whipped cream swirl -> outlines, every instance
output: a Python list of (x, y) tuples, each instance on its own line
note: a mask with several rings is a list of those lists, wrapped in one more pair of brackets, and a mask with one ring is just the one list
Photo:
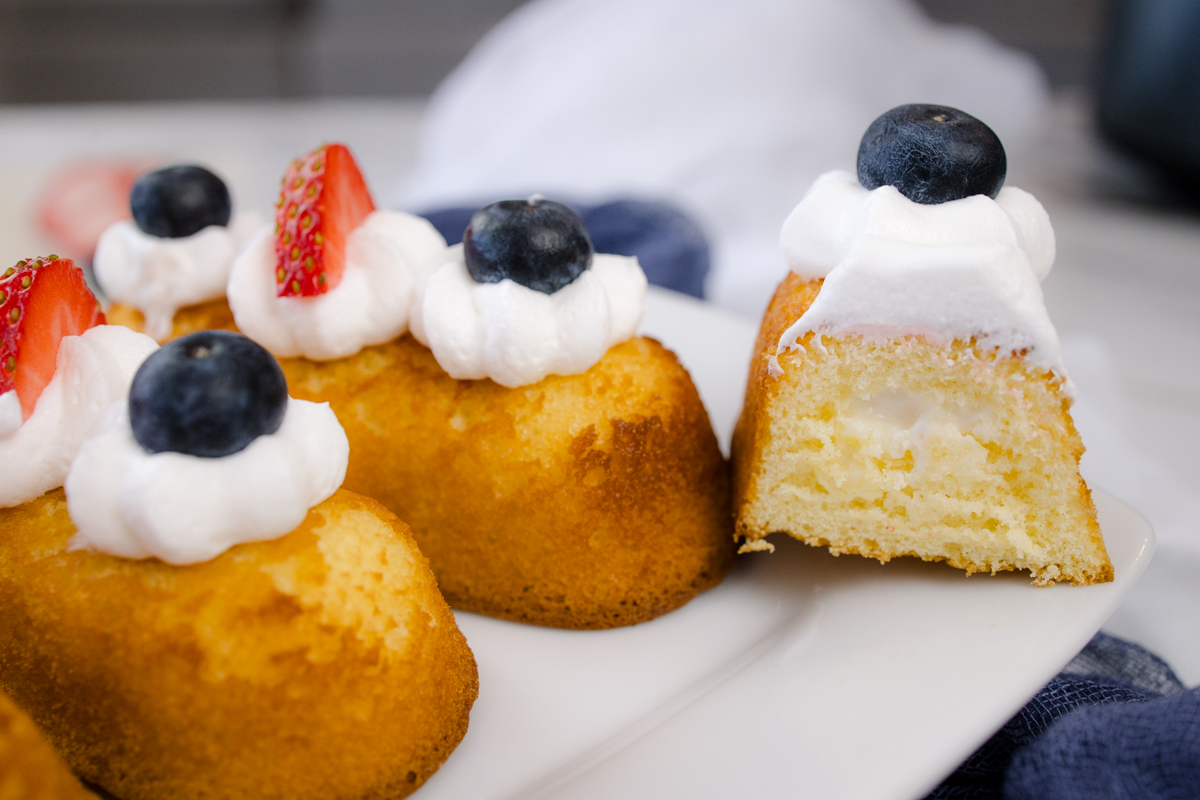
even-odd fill
[(258, 437), (242, 451), (218, 459), (171, 452), (148, 454), (133, 437), (126, 401), (112, 405), (104, 413), (92, 438), (85, 441), (67, 476), (65, 486), (69, 511), (78, 532), (71, 546), (134, 559), (154, 557), (171, 564), (190, 564), (210, 560), (236, 544), (274, 539), (297, 529), (311, 508), (332, 495), (344, 481), (349, 455), (348, 438), (328, 404), (289, 399), (283, 423), (275, 433)]
[(96, 278), (107, 298), (140, 310), (145, 318), (145, 332), (160, 342), (171, 335), (174, 314), (181, 308), (223, 297), (234, 259), (245, 244), (266, 223), (256, 212), (243, 212), (234, 216), (227, 227), (212, 225), (186, 237), (174, 238), (158, 237), (142, 232), (132, 220), (119, 221), (107, 228), (99, 239), (93, 261)]
[(591, 266), (570, 284), (549, 295), (506, 279), (496, 283), (476, 283), (467, 270), (461, 244), (448, 249), (444, 258), (428, 264), (414, 295), (409, 324), (414, 338), (429, 347), (441, 367), (454, 379), (489, 379), (510, 388), (534, 384), (551, 374), (570, 375), (583, 373), (600, 360), (611, 346), (634, 337), (643, 316), (647, 280), (635, 257), (595, 253)]
[(339, 284), (325, 293), (310, 297), (278, 297), (276, 293), (276, 259), (271, 231), (264, 231), (235, 262), (228, 287), (228, 298), (239, 330), (278, 357), (302, 356), (315, 360), (331, 360), (352, 355), (365, 347), (390, 341), (407, 331), (411, 295), (422, 263), (446, 250), (446, 242), (427, 220), (404, 212), (375, 210), (348, 236), (344, 271)]
[(1055, 257), (1055, 237), (1045, 210), (1032, 194), (1005, 186), (995, 199), (980, 195), (935, 205), (916, 204), (890, 185), (867, 191), (849, 172), (835, 171), (821, 175), (784, 224), (780, 242), (790, 270), (807, 279), (825, 278), (821, 290), (808, 310), (781, 335), (770, 369), (774, 376), (782, 373), (776, 356), (796, 347), (804, 334), (858, 334), (879, 339), (918, 334), (935, 341), (976, 339), (979, 346), (1007, 353), (1024, 351), (1027, 362), (1066, 376), (1058, 336), (1047, 314), (1039, 282), (1049, 273)]
[(13, 390), (0, 395), (0, 507), (16, 506), (62, 485), (72, 460), (104, 409), (111, 404), (126, 397), (134, 372), (158, 345), (150, 337), (119, 326), (93, 327), (79, 336), (64, 336), (59, 347), (55, 374), (39, 396), (32, 414), (22, 422), (20, 405)]

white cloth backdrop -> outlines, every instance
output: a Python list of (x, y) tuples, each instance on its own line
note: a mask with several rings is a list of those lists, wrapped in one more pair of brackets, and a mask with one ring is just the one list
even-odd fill
[(714, 245), (714, 267), (707, 286), (710, 301), (758, 316), (784, 271), (777, 245), (779, 226), (818, 173), (836, 167), (853, 169), (859, 140), (868, 123), (885, 110), (907, 102), (936, 102), (961, 108), (991, 124), (1012, 152), (1024, 144), (1046, 103), (1045, 79), (1030, 58), (1002, 47), (974, 30), (933, 23), (909, 0), (533, 0), (495, 27), (433, 95), (422, 130), (417, 168), (395, 199), (410, 210), (457, 203), (481, 203), (534, 192), (587, 201), (623, 196), (670, 199), (700, 219)]

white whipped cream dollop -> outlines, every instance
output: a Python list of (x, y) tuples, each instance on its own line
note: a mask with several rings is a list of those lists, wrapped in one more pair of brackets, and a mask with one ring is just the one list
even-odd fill
[(375, 210), (348, 236), (344, 272), (338, 285), (323, 294), (309, 297), (277, 297), (276, 262), (273, 234), (268, 230), (255, 239), (235, 262), (228, 287), (228, 299), (239, 330), (278, 357), (304, 357), (315, 360), (331, 360), (352, 355), (367, 346), (388, 342), (407, 331), (411, 295), (422, 263), (446, 250), (445, 240), (426, 219), (398, 211)]
[(274, 539), (291, 532), (303, 522), (310, 509), (333, 494), (344, 480), (350, 450), (346, 435), (330, 406), (290, 398), (283, 422), (274, 434), (260, 436), (242, 451), (220, 458), (207, 458), (171, 452), (149, 454), (136, 442), (130, 425), (127, 402), (114, 404), (105, 411), (93, 436), (84, 443), (67, 476), (65, 486), (69, 513), (78, 531), (71, 546), (133, 559), (156, 557), (170, 564), (190, 564), (210, 560), (236, 544)]
[(15, 432), (23, 423), (23, 414), (19, 399), (15, 390), (10, 390), (0, 395), (0, 440)]
[[(798, 340), (810, 332), (833, 335), (853, 333), (880, 338), (919, 334), (936, 341), (976, 339), (979, 346), (1007, 353), (1024, 350), (1027, 362), (1065, 376), (1058, 336), (1045, 308), (1040, 282), (1049, 272), (1055, 257), (1055, 237), (1045, 210), (1031, 194), (1008, 186), (994, 199), (981, 195), (935, 205), (916, 204), (890, 185), (867, 191), (849, 172), (833, 171), (820, 176), (783, 225), (780, 244), (791, 271), (806, 279), (825, 278), (819, 294), (809, 308), (780, 338), (776, 355), (798, 346)], [(772, 360), (771, 373), (780, 374), (777, 358)]]
[(158, 237), (142, 232), (132, 220), (119, 221), (107, 228), (99, 239), (93, 261), (96, 278), (107, 298), (140, 310), (145, 318), (145, 332), (161, 342), (171, 334), (173, 318), (178, 309), (223, 297), (234, 259), (251, 236), (265, 225), (262, 216), (254, 212), (242, 212), (235, 215), (228, 226), (209, 226), (187, 237), (173, 238)]
[[(30, 416), (22, 422), (20, 405), (14, 390), (0, 395), (0, 417), (7, 432), (0, 431), (0, 507), (16, 506), (62, 485), (72, 460), (105, 408), (127, 396), (134, 372), (158, 345), (150, 337), (123, 327), (103, 325), (89, 329), (81, 335), (64, 337), (59, 346), (55, 375), (43, 390)], [(12, 426), (14, 409), (17, 426)]]
[(584, 373), (601, 359), (611, 346), (634, 337), (643, 317), (647, 280), (635, 257), (595, 253), (591, 266), (571, 283), (549, 295), (506, 279), (496, 283), (476, 283), (467, 270), (461, 244), (448, 249), (444, 258), (428, 264), (414, 294), (409, 326), (415, 339), (429, 347), (441, 367), (454, 379), (489, 379), (510, 388), (534, 384), (551, 374), (568, 375)]

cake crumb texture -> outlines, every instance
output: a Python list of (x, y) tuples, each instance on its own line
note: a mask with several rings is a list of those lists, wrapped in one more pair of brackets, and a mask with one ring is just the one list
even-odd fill
[(399, 798), (414, 791), (438, 768), (464, 735), (478, 683), (474, 659), (406, 526), (378, 503), (343, 490), (314, 508), (297, 531), (272, 541), (238, 545), (209, 562), (179, 567), (151, 559), (137, 561), (68, 549), (74, 530), (60, 489), (0, 513), (0, 684), (36, 721), (76, 773), (124, 800), (175, 798)]
[(777, 291), (760, 330), (744, 408), (734, 435), (734, 495), (737, 534), (746, 550), (757, 550), (766, 535), (780, 531), (836, 554), (855, 553), (884, 561), (901, 555), (946, 562), (970, 573), (1028, 569), (1036, 585), (1063, 581), (1082, 585), (1112, 580), (1113, 574), (1089, 492), (1077, 469), (1084, 447), (1073, 425), (1060, 379), (1049, 371), (1030, 368), (1023, 359), (981, 349), (974, 341), (939, 343), (917, 336), (883, 340), (849, 334), (836, 337), (807, 334), (797, 347), (779, 356), (780, 378), (769, 373), (780, 335), (816, 298), (822, 284), (789, 274)]

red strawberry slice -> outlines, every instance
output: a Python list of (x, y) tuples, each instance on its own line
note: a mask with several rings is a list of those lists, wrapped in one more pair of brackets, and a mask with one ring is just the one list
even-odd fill
[(155, 164), (144, 160), (135, 162), (117, 162), (97, 161), (77, 163), (66, 167), (51, 177), (43, 191), (36, 210), (37, 221), (42, 230), (69, 253), (84, 258), (91, 258), (100, 235), (110, 224), (131, 217), (129, 199), (132, 186), (138, 176)]
[(322, 294), (339, 284), (344, 269), (346, 240), (349, 235), (376, 207), (350, 151), (342, 144), (324, 145), (301, 159), (294, 160), (285, 174), (276, 213), (275, 241), (277, 296), (312, 296)]
[(86, 285), (82, 271), (69, 259), (51, 256), (20, 261), (0, 275), (0, 394), (15, 389), (21, 405), (23, 419), (27, 419), (33, 411), (38, 398), (55, 373), (59, 347), (62, 337), (79, 334), (106, 321), (96, 299)]

